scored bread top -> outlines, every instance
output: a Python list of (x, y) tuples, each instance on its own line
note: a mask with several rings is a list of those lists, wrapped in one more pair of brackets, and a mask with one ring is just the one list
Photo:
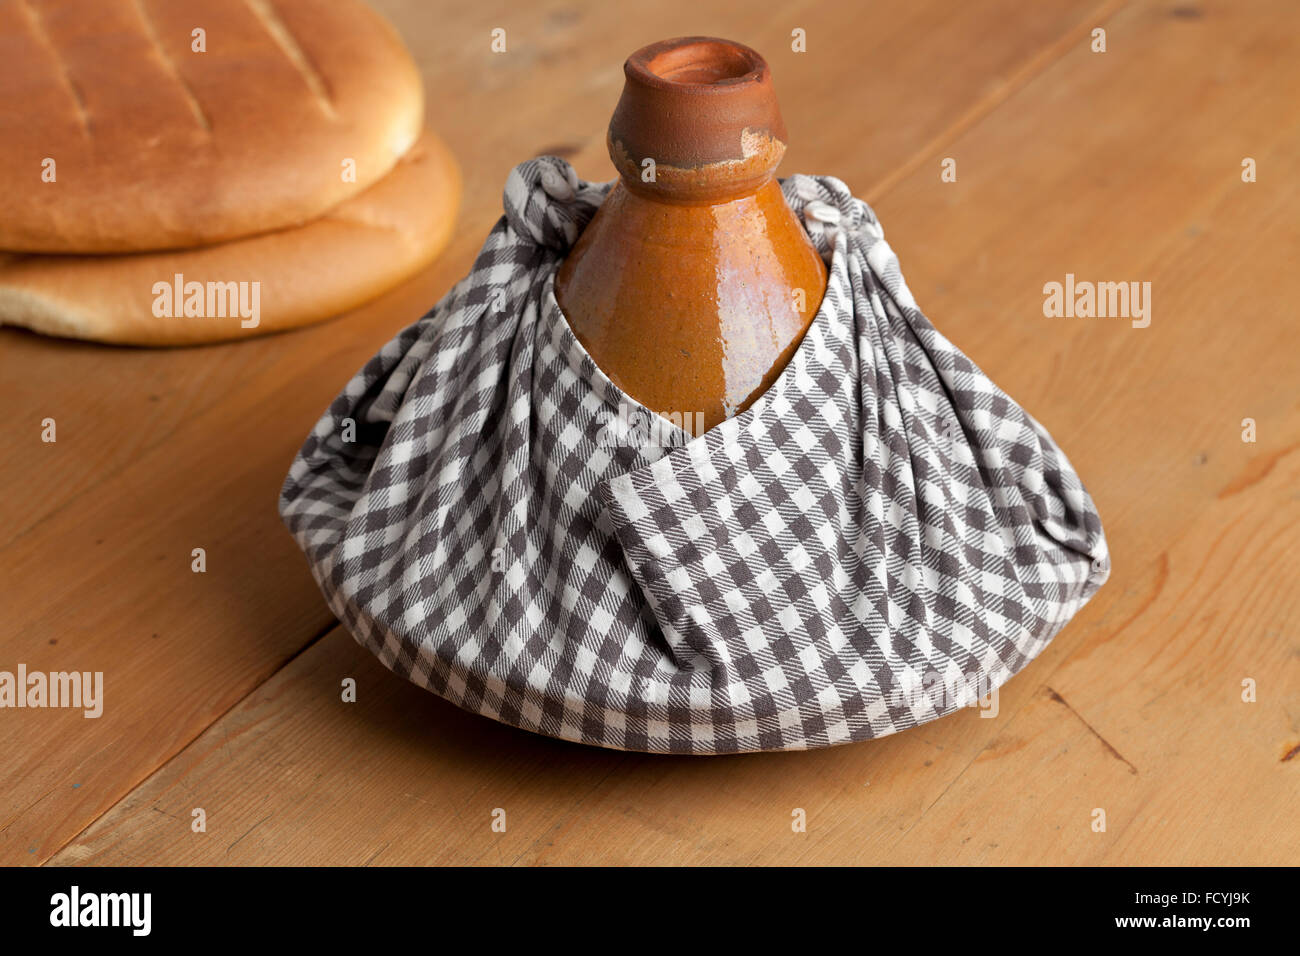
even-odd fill
[[(198, 246), (292, 226), (314, 219), (386, 175), (419, 135), (424, 121), (421, 76), (390, 24), (357, 0), (0, 0), (0, 249), (28, 252), (112, 253)], [(205, 52), (195, 52), (195, 31), (200, 29)]]

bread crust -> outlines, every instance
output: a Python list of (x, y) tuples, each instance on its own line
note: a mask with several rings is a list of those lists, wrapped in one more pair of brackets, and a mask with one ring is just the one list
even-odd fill
[[(5, 0), (0, 6), (0, 248), (12, 251), (56, 253), (115, 253), (201, 246), (304, 224), (383, 179), (421, 132), (424, 106), (421, 77), (400, 38), (384, 18), (357, 0)], [(193, 31), (202, 29), (206, 52), (194, 52)], [(347, 159), (355, 165), (355, 183), (343, 175)]]
[[(242, 338), (310, 324), (352, 309), (397, 285), (431, 262), (449, 242), (460, 198), (461, 176), (449, 149), (433, 134), (426, 131), (389, 175), (366, 191), (305, 226), (197, 249), (110, 256), (60, 256), (0, 254), (0, 324), (20, 325), (45, 334), (113, 343), (158, 346), (186, 345)], [(246, 329), (240, 314), (184, 316), (182, 301), (168, 293), (160, 303), (159, 282), (173, 288), (178, 273), (185, 283), (258, 283), (258, 325)], [(161, 304), (173, 315), (156, 315)]]

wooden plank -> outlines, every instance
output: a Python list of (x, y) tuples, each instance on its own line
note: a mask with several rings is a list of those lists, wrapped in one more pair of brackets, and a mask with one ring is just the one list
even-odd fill
[[(1155, 3), (1124, 10), (1106, 22), (1111, 52), (1092, 55), (1083, 44), (950, 144), (960, 172), (956, 185), (920, 164), (877, 204), (921, 305), (1004, 386), (1053, 429), (1100, 503), (1115, 559), (1114, 579), (1032, 667), (1002, 690), (997, 719), (966, 712), (883, 741), (813, 753), (694, 759), (607, 753), (531, 737), (462, 713), (387, 674), (338, 629), (305, 652), (58, 855), (54, 862), (296, 863), (577, 862), (1276, 862), (1295, 858), (1296, 690), (1295, 531), (1300, 432), (1294, 388), (1300, 361), (1289, 342), (1299, 213), (1300, 125), (1287, 107), (1300, 94), (1300, 39), (1290, 6), (1242, 9), (1223, 0), (1193, 19)], [(1069, 271), (1094, 279), (1152, 281), (1155, 307), (1149, 329), (1111, 320), (1044, 319), (1041, 286)], [(1241, 156), (1259, 159), (1260, 183), (1240, 182)], [(208, 809), (209, 833), (188, 832), (192, 807)], [(343, 705), (338, 683), (356, 677), (361, 701)], [(1258, 703), (1240, 702), (1241, 678), (1258, 677)], [(1258, 443), (1241, 442), (1241, 418), (1258, 420)], [(792, 809), (808, 811), (808, 833), (791, 832)], [(1107, 833), (1092, 833), (1093, 808), (1107, 809)], [(507, 832), (491, 832), (491, 811), (506, 809)]]
[[(1291, 865), (1300, 857), (1295, 749), (1300, 743), (1300, 638), (1295, 631), (1300, 605), (1294, 584), (1300, 577), (1300, 453), (1291, 452), (1251, 492), (1223, 500), (1161, 554), (1145, 576), (1148, 590), (1117, 633), (1103, 635), (1074, 654), (1050, 675), (1032, 702), (999, 727), (999, 734), (910, 831), (907, 842), (917, 863), (1000, 863), (1027, 860), (1076, 864)], [(1257, 702), (1242, 700), (1246, 679), (1257, 683)], [(1105, 832), (1092, 829), (1099, 809), (1105, 813)]]
[[(276, 496), (292, 452), (281, 437), (268, 438), (257, 426), (270, 409), (306, 422), (317, 410), (317, 400), (292, 377), (267, 375), (255, 388), (234, 391), (220, 411), (210, 408), (87, 495), (53, 512), (2, 550), (6, 580), (0, 653), (10, 669), (22, 661), (30, 671), (74, 670), (104, 673), (104, 714), (93, 720), (69, 710), (6, 710), (0, 726), (0, 745), (12, 774), (0, 800), (0, 856), (14, 863), (48, 855), (282, 664), (332, 623), (299, 552), (285, 534), (273, 535)], [(371, 308), (414, 307), (422, 298), (418, 282), (388, 296)], [(195, 547), (205, 549), (205, 573), (191, 570)], [(77, 436), (66, 434), (47, 450), (56, 455)], [(332, 367), (350, 359), (323, 353), (320, 364)]]
[[(661, 35), (704, 29), (728, 33), (772, 52), (796, 143), (787, 168), (835, 168), (858, 180), (884, 176), (951, 125), (992, 106), (1045, 62), (1042, 51), (1086, 30), (1093, 1), (1053, 0), (1013, 17), (1014, 0), (997, 0), (979, 11), (932, 0), (849, 20), (836, 8), (791, 4), (761, 11), (740, 3), (704, 12), (687, 0), (660, 3), (652, 23), (624, 16), (613, 6), (590, 3), (557, 10), (516, 4), (476, 4), (449, 17), (445, 8), (407, 0), (381, 2), (407, 37), (426, 76), (431, 121), (456, 149), (466, 171), (466, 197), (460, 234), (441, 261), (407, 286), (342, 320), (302, 332), (219, 347), (160, 352), (59, 343), (0, 329), (0, 398), (9, 410), (0, 439), (5, 494), (0, 496), (0, 561), (7, 570), (0, 658), (36, 669), (104, 670), (107, 700), (104, 717), (92, 721), (60, 711), (10, 711), (0, 728), (0, 746), (17, 769), (0, 799), (0, 862), (42, 862), (329, 626), (331, 619), (274, 511), (278, 485), (298, 444), (340, 386), (393, 332), (423, 312), (466, 269), (485, 231), (499, 215), (501, 186), (511, 163), (541, 150), (570, 154), (586, 176), (608, 177), (602, 134), (621, 85), (620, 56)], [(782, 53), (795, 26), (808, 30), (809, 54)], [(40, 420), (49, 415), (58, 421), (58, 444), (39, 442)], [(490, 53), (490, 30), (508, 29), (508, 54)], [(196, 546), (207, 549), (207, 574), (192, 574), (189, 555)], [(845, 132), (844, 116), (866, 116), (858, 134)], [(864, 63), (878, 78), (875, 88), (863, 82)]]

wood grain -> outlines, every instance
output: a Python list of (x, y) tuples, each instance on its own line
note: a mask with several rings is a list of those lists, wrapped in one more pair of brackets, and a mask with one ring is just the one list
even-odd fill
[[(913, 5), (849, 17), (831, 6), (660, 5), (644, 24), (597, 5), (522, 9), (485, 4), (454, 20), (414, 0), (381, 3), (409, 41), (433, 90), (433, 122), (459, 151), (468, 176), (461, 239), (435, 269), (373, 308), (325, 327), (249, 344), (163, 355), (66, 347), (8, 333), (0, 388), (31, 434), (0, 433), (7, 490), (0, 561), (14, 569), (0, 656), (41, 667), (106, 665), (110, 707), (98, 722), (47, 712), (4, 715), (0, 746), (20, 760), (0, 807), (0, 859), (52, 863), (1101, 862), (1293, 862), (1300, 845), (1294, 815), (1300, 736), (1300, 638), (1296, 626), (1300, 358), (1289, 344), (1297, 289), (1300, 53), (1295, 10), (1282, 3), (1113, 4)], [(785, 171), (835, 172), (873, 201), (920, 304), (948, 335), (1055, 434), (1096, 497), (1116, 561), (1112, 581), (1031, 667), (1001, 690), (996, 719), (969, 711), (885, 740), (817, 752), (700, 759), (610, 753), (534, 737), (467, 714), (390, 675), (331, 621), (273, 511), (276, 486), (299, 439), (346, 376), (464, 267), (499, 206), (499, 187), (514, 160), (558, 145), (587, 177), (607, 178), (602, 132), (621, 82), (616, 51), (671, 34), (714, 31), (768, 52), (794, 143)], [(1042, 285), (1065, 276), (1153, 282), (1153, 324), (1043, 318)], [(41, 417), (65, 402), (76, 440), (34, 445)], [(208, 575), (189, 575), (188, 548), (210, 540)], [(490, 59), (490, 27), (505, 26), (514, 52)], [(809, 54), (782, 54), (794, 25), (808, 29)], [(1106, 26), (1108, 53), (1088, 51), (1092, 26)], [(1260, 182), (1241, 183), (1242, 157), (1259, 161)], [(957, 183), (940, 182), (939, 159), (957, 159)], [(358, 703), (339, 700), (344, 677), (358, 680)], [(1258, 421), (1258, 443), (1240, 441), (1242, 418)], [(1258, 680), (1258, 702), (1241, 702), (1242, 679)], [(193, 808), (207, 811), (208, 832), (190, 832)], [(808, 833), (791, 832), (793, 809), (807, 811)], [(506, 833), (491, 832), (493, 809), (506, 810)], [(1094, 809), (1107, 811), (1106, 833), (1091, 830)]]

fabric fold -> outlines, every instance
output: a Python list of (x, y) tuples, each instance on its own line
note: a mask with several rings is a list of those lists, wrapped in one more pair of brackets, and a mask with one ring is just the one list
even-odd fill
[(579, 181), (568, 163), (546, 156), (515, 168), (505, 186), (505, 211), (468, 275), (429, 314), (401, 333), (355, 376), (309, 436), (284, 485), (280, 508), (334, 612), (390, 669), (468, 709), (528, 730), (606, 747), (684, 753), (801, 749), (885, 735), (949, 713), (997, 687), (1031, 660), (1104, 582), (1110, 566), (1099, 516), (1072, 467), (1046, 431), (943, 337), (919, 311), (873, 212), (834, 177), (793, 176), (781, 186), (829, 267), (828, 294), (786, 369), (753, 407), (696, 438), (640, 405), (603, 374), (573, 335), (554, 298), (554, 273), (609, 188)]

